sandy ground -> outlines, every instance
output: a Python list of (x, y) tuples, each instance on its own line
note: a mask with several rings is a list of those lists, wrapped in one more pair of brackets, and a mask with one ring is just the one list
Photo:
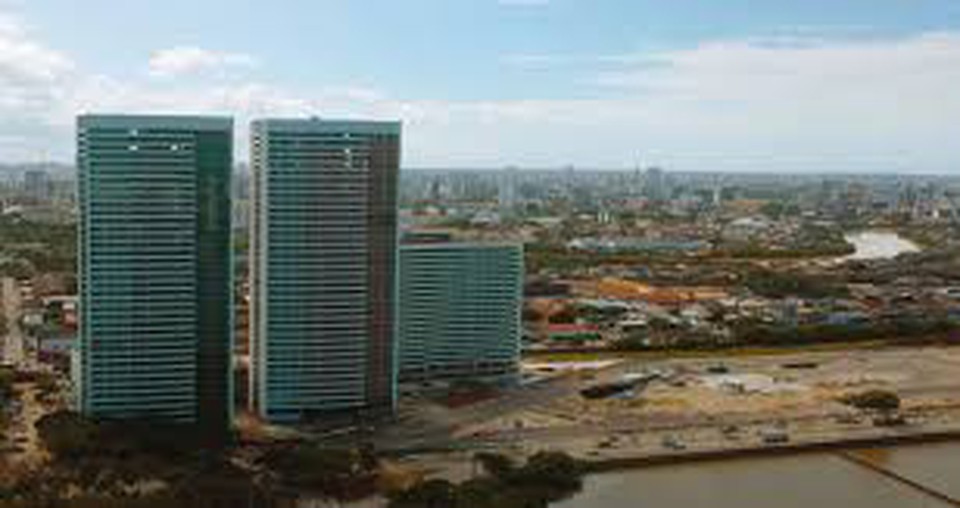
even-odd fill
[[(416, 427), (420, 432), (395, 432), (386, 443), (402, 448), (404, 442), (427, 448), (431, 445), (462, 450), (454, 453), (420, 454), (408, 460), (444, 476), (459, 478), (470, 473), (470, 450), (489, 449), (520, 455), (546, 449), (562, 449), (587, 458), (609, 458), (676, 453), (691, 450), (764, 446), (770, 433), (787, 434), (791, 443), (839, 440), (848, 437), (875, 437), (900, 432), (923, 432), (960, 429), (960, 348), (920, 348), (808, 353), (769, 356), (704, 358), (649, 361), (627, 360), (586, 375), (580, 373), (560, 375), (548, 384), (509, 391), (498, 399), (455, 411), (420, 400), (407, 406), (399, 428)], [(872, 417), (838, 402), (840, 396), (870, 389), (886, 389), (900, 394), (908, 426), (883, 429), (874, 425)], [(591, 384), (619, 379), (625, 375), (652, 371), (664, 373), (664, 377), (621, 399), (586, 400), (578, 392)], [(722, 364), (729, 372), (711, 375), (709, 369)], [(808, 363), (808, 368), (790, 368), (785, 364)]]
[[(927, 405), (960, 404), (960, 349), (925, 348), (914, 350), (862, 351), (739, 359), (671, 360), (641, 364), (625, 362), (604, 371), (593, 379), (580, 382), (582, 386), (616, 379), (625, 374), (653, 370), (667, 372), (667, 378), (650, 384), (646, 389), (636, 391), (632, 397), (621, 399), (587, 400), (574, 392), (533, 409), (519, 411), (463, 429), (461, 435), (486, 431), (560, 427), (570, 425), (608, 425), (612, 422), (631, 422), (650, 427), (694, 420), (753, 418), (787, 418), (838, 415), (856, 412), (837, 401), (842, 395), (870, 389), (884, 389), (899, 393), (908, 407), (918, 408)], [(710, 374), (707, 369), (721, 364), (730, 371), (725, 374)], [(803, 369), (787, 368), (784, 364), (808, 362), (815, 367)]]

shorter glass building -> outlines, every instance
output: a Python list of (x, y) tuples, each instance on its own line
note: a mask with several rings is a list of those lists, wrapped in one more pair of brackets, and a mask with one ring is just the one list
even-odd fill
[(430, 243), (402, 245), (400, 252), (400, 274), (399, 377), (401, 381), (424, 381), (481, 378), (500, 378), (517, 376), (520, 355), (523, 270), (523, 250), (521, 245), (501, 244)]

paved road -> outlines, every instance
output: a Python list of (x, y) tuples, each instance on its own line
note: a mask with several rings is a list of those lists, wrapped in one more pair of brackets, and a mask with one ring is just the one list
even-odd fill
[(22, 365), (26, 360), (26, 349), (24, 345), (24, 338), (20, 329), (19, 322), (21, 311), (21, 293), (16, 280), (6, 276), (2, 281), (2, 304), (7, 330), (2, 351), (4, 364)]
[[(44, 453), (35, 424), (46, 412), (38, 397), (38, 392), (33, 384), (22, 386), (20, 400), (22, 404), (20, 413), (14, 417), (12, 437), (21, 452), (11, 456), (11, 465), (20, 468), (29, 468), (42, 462)], [(37, 365), (29, 365), (31, 359), (27, 353), (24, 336), (20, 327), (22, 296), (17, 280), (6, 276), (0, 282), (0, 304), (7, 327), (0, 352), (5, 363), (14, 365), (23, 370), (34, 370)]]
[(384, 448), (432, 447), (437, 446), (444, 447), (463, 438), (454, 437), (460, 430), (492, 419), (522, 410), (532, 410), (551, 403), (558, 399), (577, 393), (580, 383), (574, 376), (560, 376), (541, 383), (511, 390), (505, 395), (453, 411), (441, 410), (442, 415), (431, 414), (430, 407), (420, 404), (401, 410), (400, 423), (389, 427), (380, 437), (378, 445)]

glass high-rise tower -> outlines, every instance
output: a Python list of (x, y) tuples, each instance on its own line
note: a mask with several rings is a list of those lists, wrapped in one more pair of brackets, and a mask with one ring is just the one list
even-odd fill
[(386, 415), (394, 410), (396, 386), (397, 194), (401, 125), (393, 122), (267, 119), (253, 122), (251, 140), (254, 209), (251, 248), (251, 402), (260, 416), (272, 421), (292, 421), (351, 414)]
[(399, 380), (404, 381), (432, 381), (446, 379), (492, 379), (513, 380), (518, 379), (522, 330), (521, 317), (524, 265), (522, 244), (501, 244), (429, 242), (401, 245), (400, 256)]
[(87, 115), (78, 118), (77, 157), (80, 212), (79, 233), (80, 346), (75, 364), (76, 405), (85, 414), (109, 418), (141, 418), (197, 424), (221, 436), (231, 419), (232, 276), (230, 191), (232, 156), (232, 119), (219, 117)]

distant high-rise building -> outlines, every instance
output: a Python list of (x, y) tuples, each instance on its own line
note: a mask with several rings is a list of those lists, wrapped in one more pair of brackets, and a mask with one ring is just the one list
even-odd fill
[(638, 166), (633, 172), (630, 179), (629, 186), (629, 194), (633, 197), (641, 197), (643, 194), (643, 174), (640, 168)]
[(443, 183), (440, 178), (435, 178), (431, 180), (429, 186), (429, 190), (428, 199), (433, 202), (437, 203), (441, 202), (444, 198), (443, 187)]
[(253, 188), (251, 349), (253, 357), (251, 376), (251, 404), (262, 417), (272, 421), (291, 421), (338, 414), (384, 414), (394, 411), (396, 380), (397, 183), (399, 170), (401, 125), (393, 122), (380, 122), (266, 119), (253, 122), (251, 152)]
[(515, 376), (518, 371), (520, 349), (523, 270), (523, 250), (521, 245), (491, 244), (427, 243), (401, 246), (400, 258), (400, 380), (416, 380)]
[(568, 198), (572, 198), (576, 192), (577, 186), (577, 176), (575, 167), (571, 165), (564, 167), (563, 174), (563, 191)]
[(201, 424), (204, 429), (222, 437), (231, 419), (232, 275), (230, 197), (232, 147), (232, 119), (219, 117), (85, 115), (78, 118), (79, 252), (80, 339), (75, 372), (76, 404), (83, 413), (105, 418), (144, 418)]
[(723, 201), (723, 177), (721, 176), (716, 178), (710, 188), (711, 192), (710, 206), (714, 209), (718, 209), (722, 207)]
[(509, 214), (515, 211), (518, 204), (517, 195), (517, 169), (513, 167), (508, 167), (499, 175), (498, 188), (498, 202), (501, 213), (505, 214)]
[(24, 172), (23, 177), (23, 193), (27, 199), (36, 203), (48, 201), (50, 198), (52, 187), (49, 175), (47, 171), (40, 169), (32, 169)]
[(663, 201), (668, 199), (669, 193), (664, 172), (661, 168), (652, 167), (646, 170), (644, 178), (644, 196), (651, 201)]

